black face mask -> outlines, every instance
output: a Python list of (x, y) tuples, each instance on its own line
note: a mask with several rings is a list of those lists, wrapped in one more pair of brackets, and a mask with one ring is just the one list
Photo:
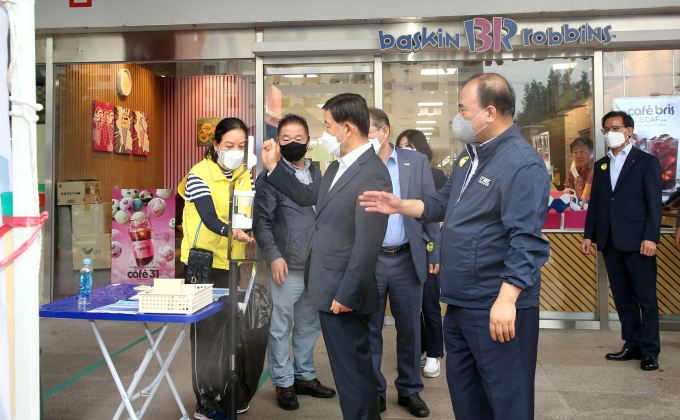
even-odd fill
[(285, 145), (280, 146), (281, 153), (285, 159), (292, 163), (298, 161), (304, 157), (307, 151), (308, 145), (299, 143), (294, 141), (292, 141)]

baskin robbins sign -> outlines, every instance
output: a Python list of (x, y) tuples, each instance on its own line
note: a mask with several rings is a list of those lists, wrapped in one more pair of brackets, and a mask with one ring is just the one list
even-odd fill
[[(518, 24), (510, 18), (494, 17), (492, 21), (482, 18), (474, 18), (463, 23), (466, 40), (469, 51), (479, 53), (491, 50), (498, 53), (504, 48), (508, 51), (514, 51), (510, 41), (521, 32), (522, 45), (525, 47), (546, 45), (550, 47), (574, 43), (584, 44), (593, 40), (605, 45), (612, 41), (611, 25), (604, 27), (593, 27), (586, 23), (579, 26), (562, 25), (560, 29), (549, 27), (544, 30), (536, 30), (529, 28), (518, 31)], [(454, 48), (460, 51), (460, 33), (451, 34), (439, 28), (435, 31), (431, 31), (424, 27), (421, 32), (397, 36), (379, 31), (380, 49), (384, 51), (395, 47), (399, 50), (407, 52), (416, 51), (430, 46), (440, 49)], [(476, 42), (481, 41), (481, 46)]]

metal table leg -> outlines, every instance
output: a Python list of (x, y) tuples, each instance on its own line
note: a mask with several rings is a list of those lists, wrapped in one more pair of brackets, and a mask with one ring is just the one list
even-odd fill
[(126, 392), (122, 384), (119, 376), (113, 364), (108, 351), (102, 339), (94, 320), (88, 320), (93, 330), (96, 339), (99, 345), (108, 366), (113, 377), (114, 381), (122, 399), (122, 403), (126, 409), (132, 420), (139, 420), (129, 400)]
[[(165, 377), (169, 385), (182, 414), (181, 420), (189, 420), (189, 416), (183, 405), (180, 397), (169, 374), (168, 370), (186, 334), (186, 330), (189, 324), (184, 324), (180, 333), (168, 356), (167, 360), (163, 361), (163, 359), (159, 352), (155, 352), (161, 368), (161, 369), (152, 383), (142, 390), (131, 399), (133, 400), (140, 396), (146, 396), (147, 398), (139, 414), (139, 419), (142, 419), (161, 382), (163, 377)], [(153, 347), (154, 343), (152, 335), (146, 323), (144, 321), (143, 326), (148, 339)]]
[[(135, 373), (132, 381), (126, 393), (129, 401), (131, 402), (138, 398), (140, 395), (130, 397), (141, 380), (146, 369), (154, 353), (157, 353), (157, 348), (161, 341), (168, 327), (168, 323), (164, 323), (162, 327), (157, 340), (151, 349), (147, 350), (141, 364)], [(114, 420), (118, 420), (123, 412), (124, 407), (121, 403), (113, 419)], [(136, 414), (138, 420), (142, 418), (139, 412)]]

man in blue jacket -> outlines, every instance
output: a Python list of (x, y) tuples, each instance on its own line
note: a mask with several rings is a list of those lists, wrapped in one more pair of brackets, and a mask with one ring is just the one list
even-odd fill
[(550, 187), (547, 170), (541, 157), (522, 136), (513, 121), (515, 98), (513, 90), (501, 75), (483, 74), (472, 78), (461, 91), (458, 114), (452, 124), (455, 138), (467, 144), (467, 151), (461, 154), (446, 185), (434, 195), (418, 200), (403, 200), (388, 192), (365, 192), (360, 198), (367, 211), (416, 217), (423, 223), (444, 221), (441, 237), (441, 298), (448, 306), (444, 322), (445, 343), (448, 354), (446, 364), (448, 385), (456, 420), (508, 419), (527, 420), (534, 418), (534, 386), (539, 326), (540, 269), (549, 257), (549, 243), (540, 236), (546, 218)]

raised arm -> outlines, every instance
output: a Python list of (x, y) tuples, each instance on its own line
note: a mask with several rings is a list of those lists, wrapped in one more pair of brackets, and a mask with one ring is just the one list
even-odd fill
[(306, 185), (301, 183), (291, 174), (278, 164), (278, 159), (280, 151), (280, 147), (276, 141), (270, 139), (263, 144), (262, 158), (263, 164), (268, 172), (267, 176), (261, 177), (270, 185), (301, 207), (307, 207), (316, 205), (321, 182), (317, 182)]

